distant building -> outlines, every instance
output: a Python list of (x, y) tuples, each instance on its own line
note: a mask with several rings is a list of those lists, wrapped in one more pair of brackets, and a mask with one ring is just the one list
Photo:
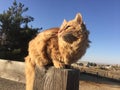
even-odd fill
[(88, 62), (86, 61), (78, 61), (77, 64), (79, 64), (81, 66), (87, 66), (88, 64)]
[(100, 67), (99, 65), (100, 69), (103, 69), (108, 70), (113, 66), (109, 65), (100, 65)]

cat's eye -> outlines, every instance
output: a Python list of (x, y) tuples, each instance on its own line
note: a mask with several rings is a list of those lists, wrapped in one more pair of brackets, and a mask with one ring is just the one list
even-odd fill
[(65, 29), (67, 29), (72, 26), (66, 26)]

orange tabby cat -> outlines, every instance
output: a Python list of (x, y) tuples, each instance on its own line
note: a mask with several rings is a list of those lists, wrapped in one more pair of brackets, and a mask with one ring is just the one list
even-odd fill
[(67, 22), (68, 21), (64, 20), (63, 23), (60, 28), (52, 28), (44, 31), (38, 34), (34, 39), (30, 41), (29, 46), (28, 52), (29, 52), (28, 56), (25, 58), (26, 66), (26, 90), (33, 90), (34, 74), (35, 66), (39, 67), (43, 67), (47, 65), (52, 64), (57, 68), (63, 68), (66, 66), (64, 65), (69, 65), (77, 61), (78, 60), (85, 54), (86, 50), (89, 46), (89, 41), (88, 37), (89, 33), (86, 28), (82, 20), (82, 17), (80, 13), (78, 13), (74, 19)]

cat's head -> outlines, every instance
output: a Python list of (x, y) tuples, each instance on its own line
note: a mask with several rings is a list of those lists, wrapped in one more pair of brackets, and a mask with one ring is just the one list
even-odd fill
[(73, 20), (68, 21), (68, 23), (65, 19), (63, 22), (61, 26), (60, 25), (60, 29), (58, 33), (58, 37), (63, 39), (65, 41), (69, 43), (73, 43), (75, 41), (79, 39), (80, 40), (81, 38), (81, 41), (86, 39), (87, 40), (89, 41), (88, 38), (89, 33), (87, 29), (86, 28), (85, 24), (83, 23), (82, 16), (80, 13), (78, 13)]

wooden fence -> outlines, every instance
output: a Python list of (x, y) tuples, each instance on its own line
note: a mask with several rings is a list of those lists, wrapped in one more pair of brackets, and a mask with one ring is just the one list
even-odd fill
[(43, 71), (43, 69), (40, 69), (36, 68), (35, 76), (34, 89), (35, 90), (79, 90), (79, 71), (74, 69), (57, 69), (53, 67), (49, 68), (47, 71)]

